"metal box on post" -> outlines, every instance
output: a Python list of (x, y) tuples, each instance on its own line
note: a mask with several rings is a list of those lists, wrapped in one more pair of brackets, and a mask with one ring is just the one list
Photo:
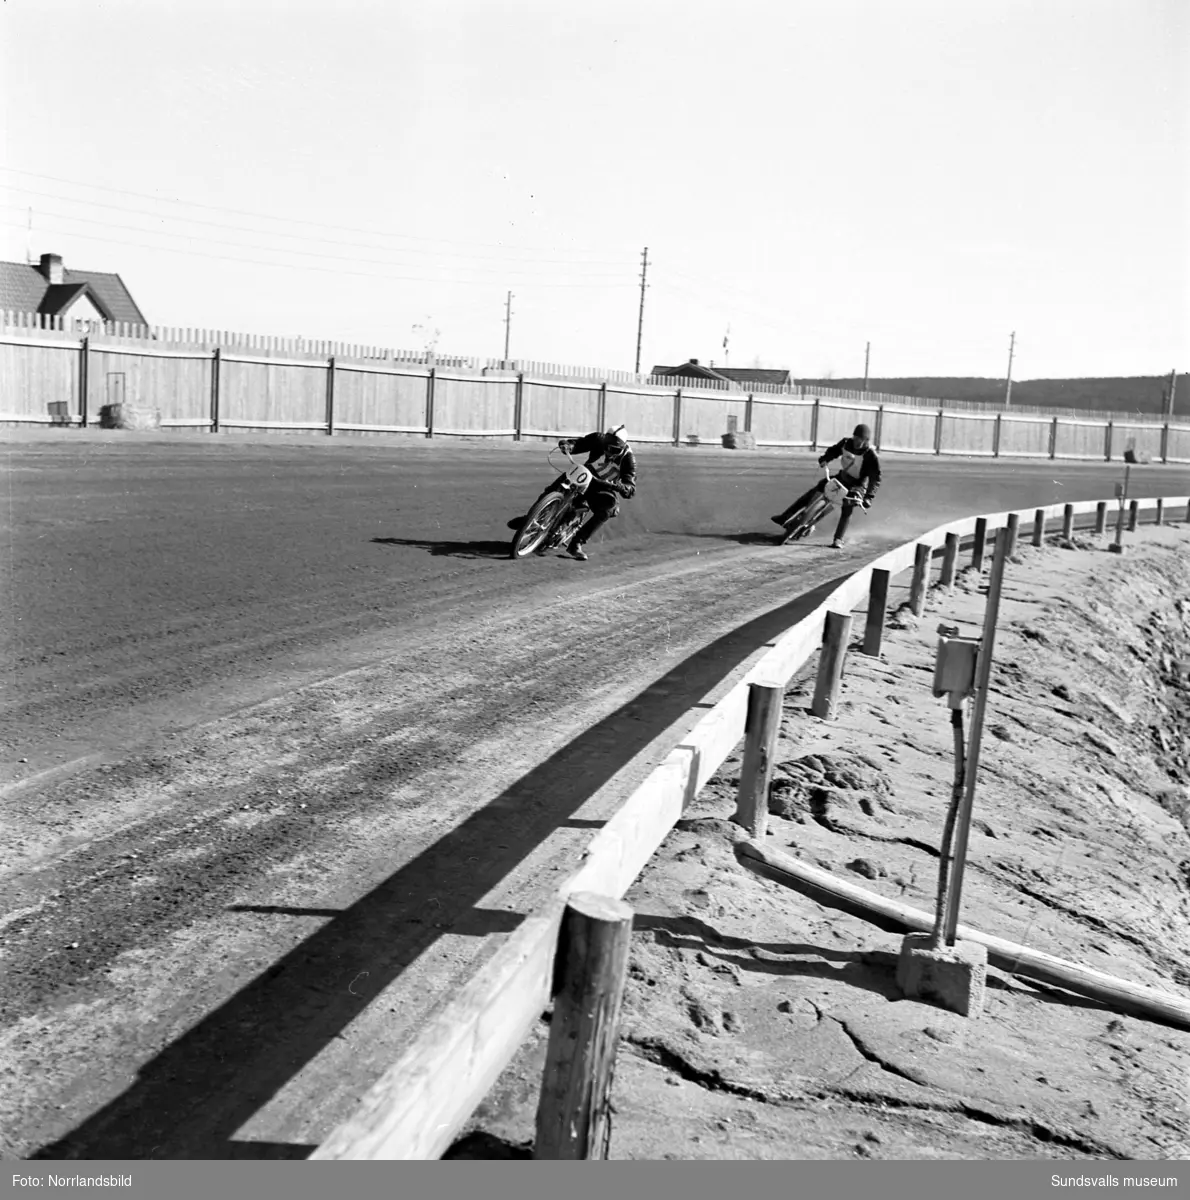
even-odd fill
[(982, 638), (961, 635), (957, 626), (942, 624), (938, 627), (939, 636), (933, 685), (934, 697), (948, 696), (950, 707), (959, 709), (966, 698), (974, 693), (977, 663)]

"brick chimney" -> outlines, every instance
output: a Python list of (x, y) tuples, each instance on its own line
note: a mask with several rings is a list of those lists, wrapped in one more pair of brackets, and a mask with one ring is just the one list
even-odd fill
[[(699, 366), (699, 360), (696, 358), (691, 358), (689, 361), (689, 365), (695, 366)], [(43, 260), (44, 263), (44, 257)]]
[(64, 269), (61, 255), (53, 254), (43, 254), (40, 259), (40, 271), (50, 284), (60, 284), (64, 282)]

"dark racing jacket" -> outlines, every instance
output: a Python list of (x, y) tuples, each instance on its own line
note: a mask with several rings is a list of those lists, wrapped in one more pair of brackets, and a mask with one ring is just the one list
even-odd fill
[(600, 482), (607, 485), (625, 484), (631, 492), (635, 490), (636, 470), (635, 458), (631, 449), (626, 449), (618, 461), (608, 457), (606, 451), (609, 439), (605, 433), (594, 432), (577, 439), (565, 439), (565, 449), (573, 455), (588, 453), (586, 465)]
[(850, 448), (851, 438), (844, 438), (827, 449), (817, 461), (821, 467), (837, 459), (841, 460), (837, 475), (840, 481), (850, 488), (866, 485), (865, 499), (871, 501), (881, 481), (881, 470), (877, 454), (870, 446), (858, 454)]

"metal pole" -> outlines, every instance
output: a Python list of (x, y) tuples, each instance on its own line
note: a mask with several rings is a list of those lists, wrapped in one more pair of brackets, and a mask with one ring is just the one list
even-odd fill
[(982, 640), (979, 651), (975, 694), (968, 745), (964, 794), (956, 821), (954, 865), (947, 902), (944, 928), (946, 945), (953, 945), (956, 939), (964, 871), (977, 778), (982, 732), (988, 697), (995, 636), (1005, 563), (1008, 556), (1008, 529), (997, 530), (993, 562), (990, 577)]
[(865, 364), (863, 390), (866, 393), (869, 389), (869, 368), (870, 346), (870, 342), (867, 342), (865, 352)]
[(506, 316), (505, 320), (506, 330), (504, 346), (503, 363), (506, 369), (509, 359), (510, 332), (511, 310), (511, 302), (513, 295), (509, 290), (506, 297)]
[(647, 269), (648, 263), (647, 256), (648, 250), (645, 246), (642, 256), (642, 263), (641, 286), (636, 349), (635, 373), (639, 374), (640, 370), (642, 336), (643, 332), (643, 317), (646, 287)]

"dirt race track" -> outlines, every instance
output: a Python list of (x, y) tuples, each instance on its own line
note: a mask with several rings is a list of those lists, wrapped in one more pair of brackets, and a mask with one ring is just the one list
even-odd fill
[[(688, 711), (719, 696), (746, 661), (863, 561), (952, 516), (1107, 496), (1123, 474), (1119, 465), (960, 461), (888, 455), (877, 507), (856, 519), (847, 551), (828, 550), (829, 529), (804, 546), (774, 548), (767, 516), (814, 480), (812, 454), (641, 448), (639, 493), (582, 564), (560, 556), (510, 562), (507, 525), (550, 479), (544, 446), (439, 442), (6, 430), (3, 556), (5, 693), (0, 711), (0, 1019), (0, 1150), (6, 1157), (157, 1158), (303, 1157), (347, 1115), (439, 997), (476, 964), (567, 869), (588, 837), (691, 723)], [(1137, 495), (1185, 495), (1187, 469), (1151, 466), (1132, 472)]]

